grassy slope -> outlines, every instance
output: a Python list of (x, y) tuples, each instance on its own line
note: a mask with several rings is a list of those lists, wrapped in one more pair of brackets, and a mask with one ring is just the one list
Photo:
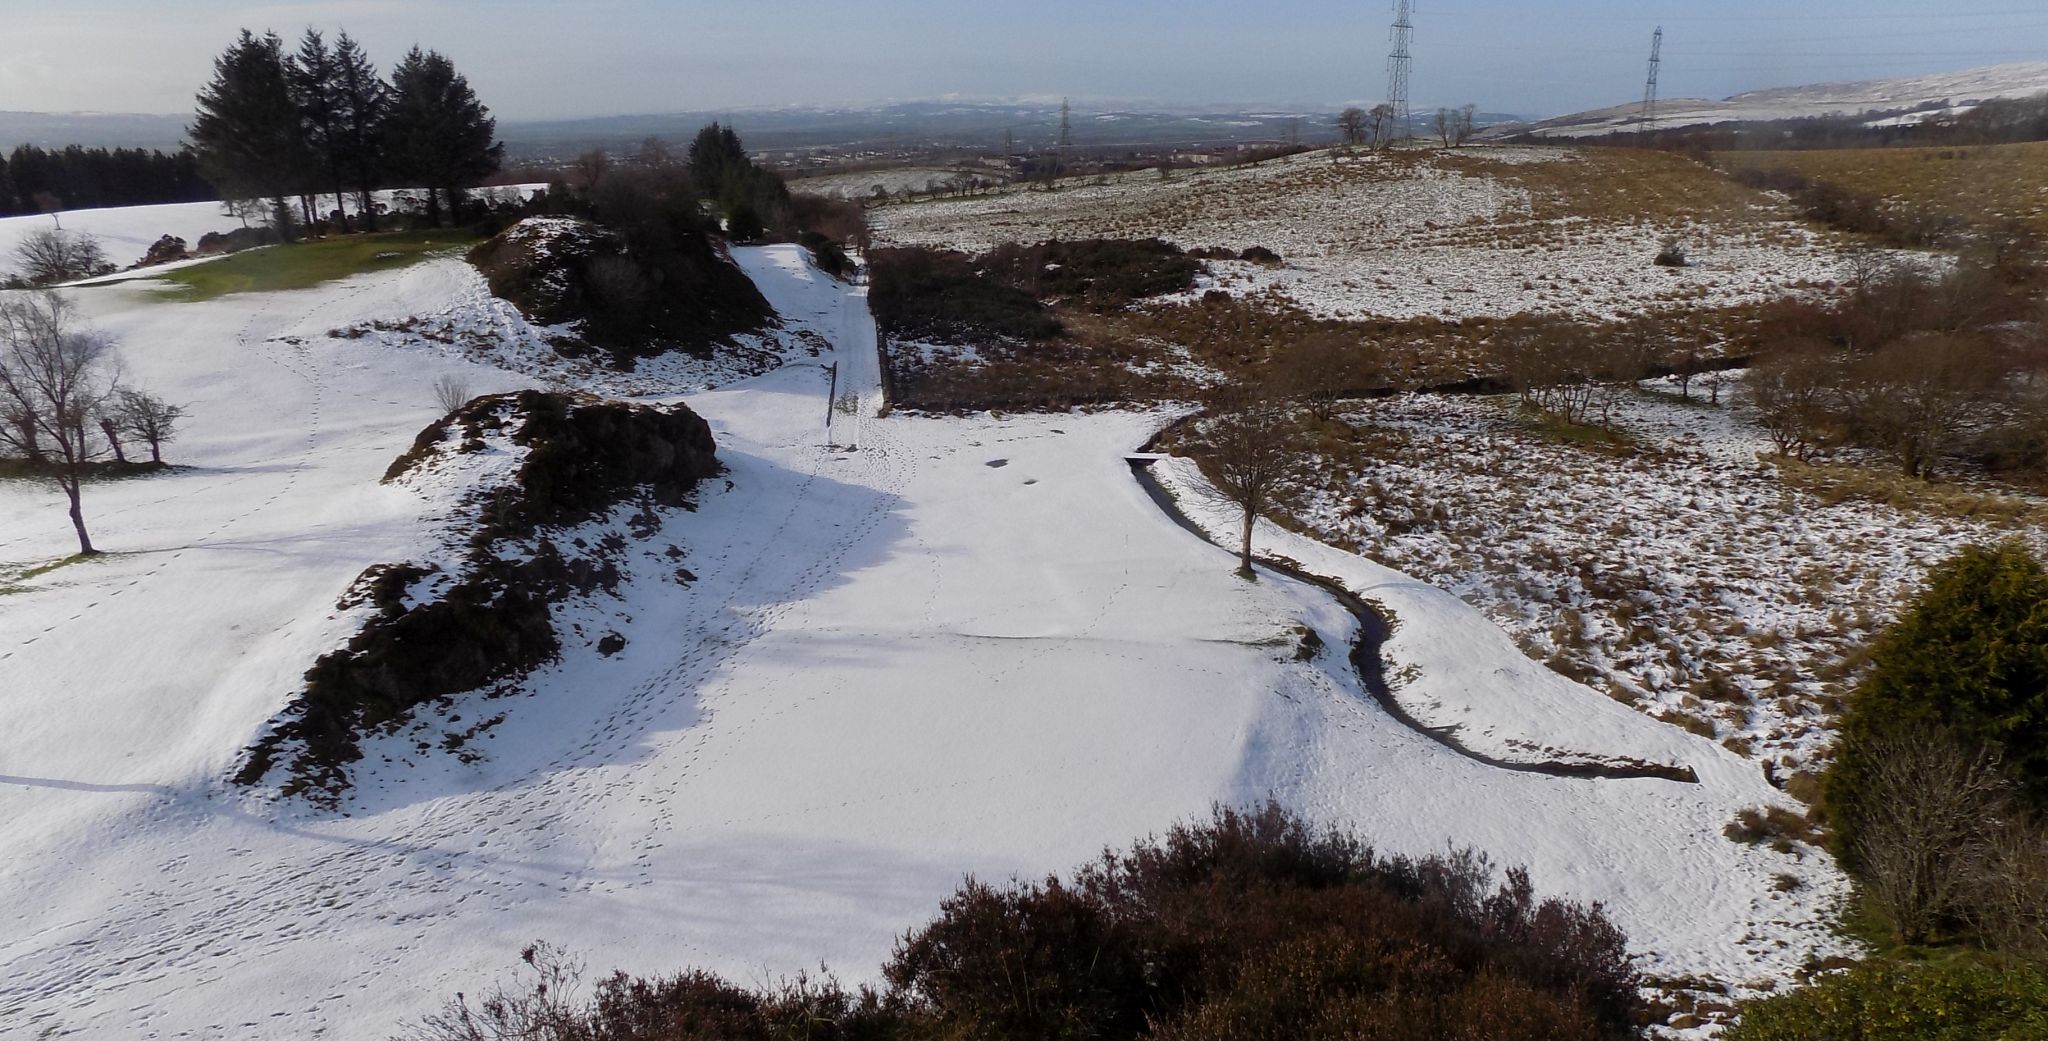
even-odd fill
[(1794, 170), (1807, 176), (1895, 200), (1914, 208), (1960, 217), (1973, 223), (2015, 218), (2046, 234), (2048, 231), (2048, 141), (2019, 144), (1965, 147), (1746, 152), (1727, 153), (1723, 158), (1727, 165)]
[(179, 287), (162, 295), (163, 300), (186, 302), (212, 299), (236, 293), (301, 289), (361, 273), (404, 266), (434, 253), (465, 248), (477, 240), (466, 231), (453, 229), (341, 237), (244, 251), (214, 261), (171, 271), (158, 277)]

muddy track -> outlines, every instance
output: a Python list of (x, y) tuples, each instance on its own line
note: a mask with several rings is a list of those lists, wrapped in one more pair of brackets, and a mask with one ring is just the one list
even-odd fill
[[(1357, 619), (1360, 627), (1348, 655), (1362, 685), (1390, 718), (1466, 758), (1497, 769), (1555, 777), (1601, 779), (1657, 779), (1697, 784), (1698, 776), (1692, 768), (1644, 762), (1603, 763), (1526, 763), (1499, 759), (1471, 749), (1457, 740), (1454, 728), (1430, 727), (1414, 717), (1395, 698), (1387, 679), (1383, 649), (1392, 627), (1378, 609), (1337, 580), (1308, 572), (1290, 562), (1270, 557), (1254, 556), (1260, 566), (1294, 580), (1320, 588), (1342, 603)], [(1173, 496), (1151, 473), (1152, 458), (1130, 458), (1134, 478), (1167, 517), (1204, 541), (1226, 550), (1181, 510)]]

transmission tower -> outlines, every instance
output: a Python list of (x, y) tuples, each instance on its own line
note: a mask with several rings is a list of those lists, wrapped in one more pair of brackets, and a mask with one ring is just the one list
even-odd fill
[(1061, 109), (1058, 147), (1064, 153), (1072, 148), (1071, 107), (1068, 100), (1063, 98)]
[(1407, 134), (1411, 119), (1410, 96), (1410, 82), (1412, 67), (1411, 47), (1413, 32), (1412, 16), (1413, 0), (1395, 0), (1395, 20), (1391, 30), (1391, 48), (1388, 61), (1388, 104), (1392, 110), (1393, 128), (1388, 129), (1389, 138)]
[(1651, 55), (1649, 60), (1645, 92), (1640, 121), (1641, 133), (1646, 137), (1654, 132), (1657, 118), (1657, 107), (1661, 58), (1661, 47), (1664, 33), (1660, 25), (1654, 33)]

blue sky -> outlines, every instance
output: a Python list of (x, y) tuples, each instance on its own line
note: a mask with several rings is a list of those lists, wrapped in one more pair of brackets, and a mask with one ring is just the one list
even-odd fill
[[(244, 26), (295, 35), (306, 26), (347, 27), (385, 66), (414, 41), (450, 54), (501, 118), (515, 119), (964, 96), (1324, 104), (1381, 99), (1391, 4), (1380, 0), (1040, 0), (1036, 3), (916, 0), (372, 0), (260, 4), (205, 0), (12, 0), (0, 41), (0, 110), (183, 112), (218, 51)], [(1721, 96), (1758, 87), (1922, 73), (2009, 61), (2048, 60), (2048, 0), (1739, 0), (1538, 2), (1417, 0), (1413, 98), (1418, 107), (1473, 102), (1488, 110), (1545, 116), (1639, 97), (1650, 35), (1659, 23), (1667, 29), (1664, 96)]]

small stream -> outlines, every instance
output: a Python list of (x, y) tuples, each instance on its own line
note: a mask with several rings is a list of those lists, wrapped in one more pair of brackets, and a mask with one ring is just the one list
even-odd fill
[[(1456, 727), (1430, 727), (1414, 717), (1396, 700), (1388, 683), (1382, 650), (1392, 628), (1374, 606), (1336, 580), (1306, 572), (1286, 562), (1254, 555), (1255, 562), (1270, 571), (1323, 590), (1343, 604), (1358, 620), (1358, 633), (1348, 656), (1363, 686), (1386, 713), (1401, 724), (1464, 757), (1498, 769), (1558, 777), (1610, 779), (1658, 779), (1697, 784), (1698, 778), (1693, 768), (1643, 762), (1598, 764), (1526, 763), (1499, 759), (1469, 748), (1456, 740)], [(1183, 512), (1175, 499), (1151, 472), (1152, 458), (1129, 458), (1134, 478), (1167, 517), (1202, 540), (1227, 550)]]

